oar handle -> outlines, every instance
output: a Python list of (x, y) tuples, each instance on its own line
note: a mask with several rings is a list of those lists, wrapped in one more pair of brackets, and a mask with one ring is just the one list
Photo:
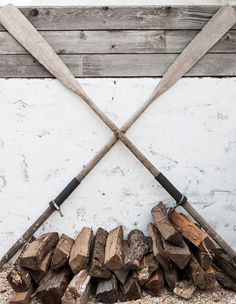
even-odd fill
[(71, 181), (59, 194), (56, 198), (49, 203), (50, 207), (53, 209), (57, 210), (60, 214), (62, 216), (63, 216), (61, 212), (60, 207), (62, 204), (69, 196), (78, 186), (80, 184), (80, 180), (75, 177)]
[(187, 202), (187, 197), (182, 194), (161, 172), (154, 178), (158, 181), (158, 183), (162, 185), (165, 190), (175, 199), (176, 203), (176, 204), (180, 206)]

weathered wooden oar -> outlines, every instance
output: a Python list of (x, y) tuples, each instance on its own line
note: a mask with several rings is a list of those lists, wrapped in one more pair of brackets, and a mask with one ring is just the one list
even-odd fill
[[(187, 198), (180, 193), (168, 180), (164, 175), (159, 172), (137, 148), (132, 143), (124, 134), (124, 133), (141, 114), (155, 98), (159, 96), (171, 86), (207, 52), (228, 30), (235, 22), (235, 12), (231, 7), (227, 6), (221, 9), (208, 23), (204, 28), (204, 34), (200, 32), (174, 63), (157, 87), (147, 102), (140, 109), (125, 125), (121, 130), (115, 126), (112, 121), (103, 114), (89, 98), (84, 92), (74, 77), (57, 55), (29, 22), (15, 7), (9, 5), (0, 10), (0, 21), (13, 36), (43, 65), (56, 77), (65, 85), (83, 98), (86, 102), (112, 130), (133, 153), (146, 167), (175, 200), (178, 204), (183, 206), (202, 226), (228, 254), (234, 257), (235, 253), (206, 222), (191, 206), (187, 201)], [(83, 179), (114, 144), (117, 140), (114, 136), (109, 142), (96, 156), (80, 173), (59, 195), (50, 205), (45, 211), (31, 226), (23, 235), (9, 250), (3, 257), (0, 263), (0, 268), (10, 259), (29, 238), (52, 213), (55, 209), (59, 209), (64, 200), (70, 195)], [(194, 51), (195, 46), (199, 48), (196, 52), (199, 55), (192, 57), (188, 50)], [(211, 33), (212, 35), (209, 43), (202, 43), (202, 39), (206, 40)], [(217, 35), (214, 31), (214, 27), (217, 27)]]

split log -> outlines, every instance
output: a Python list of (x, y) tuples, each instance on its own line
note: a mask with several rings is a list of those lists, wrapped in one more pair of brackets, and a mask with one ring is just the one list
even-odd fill
[(54, 251), (54, 253), (51, 262), (51, 268), (53, 269), (57, 269), (61, 267), (65, 266), (69, 259), (71, 249), (74, 243), (74, 240), (68, 236), (64, 234), (62, 234)]
[(236, 281), (236, 263), (226, 255), (223, 251), (223, 250), (217, 248), (217, 249), (214, 250), (214, 263), (226, 274), (233, 280)]
[(216, 278), (217, 282), (225, 288), (232, 290), (236, 292), (236, 282), (234, 281), (228, 276), (224, 273), (223, 274), (220, 270), (219, 273), (217, 270), (216, 274)]
[(202, 288), (200, 289), (209, 290), (213, 290), (216, 286), (216, 275), (215, 271), (212, 266), (209, 266), (209, 268), (205, 270), (205, 284), (198, 287)]
[(31, 270), (30, 273), (31, 276), (35, 283), (39, 283), (40, 281), (44, 276), (47, 272), (50, 264), (53, 253), (53, 250), (51, 250), (46, 256), (41, 263), (39, 270), (35, 271)]
[(13, 266), (10, 272), (9, 272), (7, 276), (7, 280), (11, 286), (13, 290), (17, 292), (21, 292), (26, 291), (30, 289), (32, 284), (30, 275), (28, 269), (21, 267), (20, 263), (20, 259), (23, 254), (28, 247), (30, 243), (32, 243), (35, 239), (34, 235), (29, 241), (29, 242), (25, 244), (21, 252), (21, 253), (15, 261)]
[(72, 247), (69, 260), (69, 264), (74, 274), (76, 274), (87, 266), (89, 260), (90, 252), (91, 247), (93, 239), (93, 232), (91, 228), (85, 227), (84, 227), (77, 237), (73, 246)]
[(89, 274), (94, 277), (101, 278), (109, 278), (111, 277), (111, 273), (109, 269), (104, 265), (105, 257), (105, 249), (108, 232), (102, 228), (98, 228), (95, 238), (94, 243), (92, 255), (90, 268), (89, 270)]
[(183, 239), (180, 233), (174, 228), (170, 222), (168, 217), (167, 210), (163, 202), (161, 202), (154, 207), (153, 207), (151, 211), (153, 219), (155, 225), (158, 229), (162, 236), (164, 240), (180, 246), (182, 245)]
[(165, 253), (180, 269), (183, 269), (188, 263), (190, 259), (191, 255), (188, 245), (183, 241), (182, 246), (183, 247), (177, 246), (167, 241), (164, 241), (163, 239), (163, 245)]
[(144, 255), (141, 265), (141, 270), (137, 272), (138, 277), (138, 281), (140, 285), (140, 286), (144, 286), (144, 285), (150, 278), (154, 271), (156, 271), (159, 266), (159, 265), (153, 254), (149, 254), (145, 256)]
[(149, 281), (145, 284), (144, 288), (154, 296), (160, 296), (163, 294), (164, 290), (164, 279), (162, 270), (159, 268), (151, 277)]
[(166, 255), (164, 251), (162, 242), (160, 234), (158, 230), (152, 224), (148, 224), (147, 228), (153, 242), (153, 253), (155, 257), (164, 271), (164, 273), (165, 279), (170, 289), (173, 290), (178, 280), (178, 270), (176, 265), (172, 263), (168, 257)]
[[(122, 284), (123, 286), (124, 284), (125, 283), (129, 273), (129, 269), (125, 269), (123, 266), (121, 269), (113, 270), (113, 272), (117, 278)], [(125, 258), (128, 251), (129, 245), (127, 240), (123, 240), (122, 245), (122, 251), (124, 258)]]
[(20, 259), (20, 263), (22, 267), (25, 267), (34, 270), (38, 270), (44, 257), (48, 254), (51, 249), (55, 247), (58, 241), (58, 233), (54, 232), (50, 232), (52, 233), (47, 233), (42, 235), (41, 237), (34, 241), (30, 244), (22, 255)]
[(181, 281), (177, 282), (175, 287), (173, 291), (175, 294), (185, 299), (190, 299), (194, 293), (196, 289), (196, 287), (193, 283), (192, 281), (188, 281), (184, 280), (185, 281)]
[(124, 259), (124, 267), (127, 269), (137, 270), (140, 269), (140, 264), (142, 259), (144, 255), (148, 253), (149, 249), (149, 247), (146, 241), (146, 239), (142, 231), (141, 231), (137, 229), (133, 229), (128, 235), (128, 240), (129, 246), (128, 251)]
[(185, 268), (186, 273), (187, 275), (193, 282), (197, 287), (204, 286), (205, 282), (205, 274), (204, 270), (203, 270), (194, 256), (192, 255), (190, 260), (188, 264)]
[(41, 281), (39, 286), (34, 295), (36, 297), (43, 303), (41, 304), (60, 304), (61, 302), (62, 297), (71, 279), (72, 275), (72, 274), (71, 270), (67, 267), (63, 269), (60, 269), (60, 272), (50, 269)]
[(74, 276), (72, 280), (69, 284), (62, 298), (61, 304), (85, 304), (88, 302), (91, 292), (91, 277), (88, 272), (88, 271), (84, 269)]
[[(209, 268), (210, 267), (212, 263), (212, 259), (206, 251), (204, 251), (197, 249), (196, 252), (196, 257), (199, 263), (202, 268), (203, 269), (205, 270)], [(211, 255), (213, 254), (212, 252)]]
[(184, 215), (174, 210), (172, 210), (169, 214), (169, 218), (174, 227), (179, 230), (184, 237), (197, 247), (202, 250), (205, 251), (205, 247), (207, 247), (209, 251), (210, 249), (214, 248), (214, 245), (207, 233), (206, 233), (199, 228), (193, 223)]
[(110, 279), (104, 279), (100, 281), (99, 282), (97, 288), (96, 295), (96, 299), (101, 302), (104, 303), (116, 303), (118, 300), (118, 290), (116, 278), (113, 274)]
[(33, 292), (33, 288), (32, 287), (26, 291), (22, 292), (18, 292), (14, 293), (12, 297), (10, 299), (8, 303), (11, 304), (30, 304), (31, 301), (31, 297)]
[(119, 226), (111, 231), (110, 230), (109, 236), (108, 234), (105, 250), (105, 264), (108, 268), (112, 270), (121, 269), (123, 265), (122, 243), (123, 239), (123, 230), (122, 226)]
[(28, 270), (22, 267), (18, 264), (15, 264), (12, 269), (7, 276), (7, 280), (11, 286), (14, 291), (19, 292), (23, 292), (28, 290), (31, 286), (31, 278)]
[(130, 274), (127, 280), (123, 286), (123, 292), (124, 300), (127, 301), (136, 300), (140, 298), (142, 293), (141, 289), (138, 283), (137, 275), (134, 271), (132, 274)]

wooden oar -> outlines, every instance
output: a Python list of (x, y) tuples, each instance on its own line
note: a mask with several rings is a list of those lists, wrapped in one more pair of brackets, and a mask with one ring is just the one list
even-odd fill
[[(206, 222), (191, 206), (187, 201), (187, 198), (180, 193), (148, 160), (132, 143), (124, 134), (122, 131), (126, 131), (129, 127), (141, 114), (155, 98), (161, 94), (172, 85), (206, 53), (222, 36), (235, 22), (235, 14), (234, 9), (228, 6), (221, 9), (208, 23), (204, 28), (206, 28), (205, 35), (201, 34), (201, 40), (211, 34), (216, 26), (219, 30), (218, 35), (215, 33), (209, 43), (201, 43), (198, 38), (199, 33), (188, 47), (192, 52), (194, 47), (201, 45), (196, 57), (192, 58), (187, 50), (181, 54), (173, 65), (168, 71), (168, 75), (161, 81), (149, 100), (144, 105), (128, 122), (121, 130), (115, 126), (112, 121), (102, 113), (83, 91), (74, 77), (57, 55), (29, 22), (15, 7), (9, 5), (0, 10), (0, 21), (6, 28), (32, 55), (66, 86), (83, 98), (86, 102), (111, 129), (145, 166), (176, 201), (177, 203), (182, 205), (190, 213), (227, 253), (234, 257), (235, 253)], [(2, 259), (0, 262), (0, 267), (11, 258), (28, 239), (51, 214), (55, 208), (59, 208), (65, 199), (70, 195), (80, 182), (91, 170), (96, 164), (116, 142), (116, 138), (112, 138), (109, 142), (66, 188), (59, 195), (44, 212), (12, 247)], [(187, 59), (178, 61), (178, 59), (183, 56)], [(176, 77), (175, 70), (179, 72)], [(186, 63), (182, 65), (183, 60)], [(182, 72), (178, 71), (178, 67)], [(173, 81), (170, 77), (174, 77)]]

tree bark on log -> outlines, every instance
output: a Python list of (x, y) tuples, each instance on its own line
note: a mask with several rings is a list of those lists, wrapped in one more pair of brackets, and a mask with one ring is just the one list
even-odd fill
[(144, 255), (148, 253), (149, 249), (149, 245), (148, 245), (145, 237), (142, 231), (141, 231), (137, 229), (133, 229), (128, 235), (128, 239), (129, 247), (126, 255), (124, 259), (124, 267), (127, 269), (137, 270), (141, 268), (140, 267), (141, 261)]
[(65, 268), (60, 270), (59, 272), (54, 270), (50, 269), (41, 281), (39, 286), (36, 291), (34, 295), (36, 297), (43, 303), (41, 304), (60, 304), (61, 302), (62, 296), (63, 296), (68, 285), (72, 277), (72, 273), (70, 269), (67, 267)]
[(104, 263), (105, 259), (105, 249), (108, 233), (107, 231), (101, 228), (98, 228), (98, 229), (95, 236), (94, 244), (92, 254), (91, 263), (89, 271), (90, 275), (94, 277), (101, 278), (110, 278), (111, 274), (110, 270), (106, 267)]
[(20, 263), (22, 267), (24, 267), (28, 268), (32, 270), (38, 270), (44, 257), (48, 254), (51, 249), (55, 247), (58, 241), (58, 233), (54, 232), (50, 232), (52, 233), (47, 233), (43, 235), (39, 238), (31, 243), (27, 248), (20, 258)]
[(85, 227), (84, 227), (81, 231), (77, 237), (73, 246), (72, 247), (69, 260), (69, 264), (74, 274), (77, 274), (80, 270), (85, 269), (89, 261), (91, 247), (92, 247), (93, 236), (93, 232), (91, 228)]
[(110, 230), (109, 236), (108, 234), (105, 250), (105, 264), (110, 270), (114, 270), (121, 269), (123, 266), (123, 257), (122, 248), (123, 234), (123, 230), (122, 226), (119, 226), (111, 231)]
[(154, 207), (153, 207), (151, 211), (153, 219), (155, 225), (158, 229), (164, 240), (180, 246), (182, 245), (183, 239), (180, 233), (174, 228), (169, 220), (167, 211), (165, 205), (161, 202)]
[(97, 288), (96, 295), (96, 299), (101, 302), (104, 303), (114, 303), (118, 301), (118, 290), (117, 283), (116, 279), (114, 275), (112, 275), (111, 278), (107, 279), (102, 279), (104, 280), (99, 281)]
[(88, 272), (88, 270), (84, 269), (79, 272), (79, 273), (75, 275), (67, 287), (67, 288), (62, 298), (61, 304), (85, 304), (88, 302), (91, 292), (91, 277)]
[(54, 251), (54, 253), (51, 262), (51, 268), (54, 269), (54, 270), (59, 268), (65, 266), (69, 259), (70, 255), (71, 249), (74, 243), (74, 240), (65, 234), (62, 234)]

